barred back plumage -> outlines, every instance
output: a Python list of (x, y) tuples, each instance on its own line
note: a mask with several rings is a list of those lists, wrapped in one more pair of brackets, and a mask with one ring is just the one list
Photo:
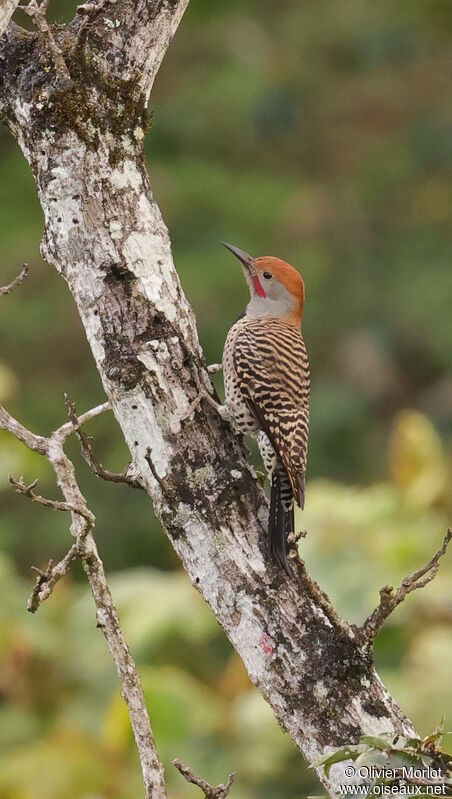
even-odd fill
[(272, 486), (269, 535), (271, 552), (284, 568), (289, 573), (287, 534), (293, 531), (293, 499), (303, 508), (309, 425), (309, 399), (310, 379), (308, 357), (300, 330), (279, 318), (250, 318), (246, 316), (236, 322), (229, 332), (226, 342), (223, 362), (226, 394), (226, 400), (235, 406), (235, 415), (244, 432), (260, 430), (266, 435), (259, 438), (259, 446)]

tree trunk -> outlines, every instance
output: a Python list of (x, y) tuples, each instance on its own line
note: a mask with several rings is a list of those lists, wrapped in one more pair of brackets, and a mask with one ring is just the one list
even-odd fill
[[(197, 379), (210, 388), (199, 343), (194, 315), (183, 292), (173, 264), (169, 236), (150, 188), (142, 147), (146, 123), (146, 105), (155, 74), (189, 0), (119, 0), (113, 5), (98, 1), (66, 27), (30, 34), (10, 24), (0, 43), (0, 110), (33, 170), (45, 219), (42, 253), (66, 280), (80, 314), (99, 373), (142, 483), (153, 502), (155, 511), (191, 580), (206, 599), (242, 659), (251, 678), (308, 761), (367, 734), (393, 730), (413, 734), (411, 722), (406, 719), (375, 673), (370, 646), (361, 644), (352, 629), (339, 617), (299, 563), (293, 580), (265, 560), (265, 535), (268, 513), (267, 502), (246, 459), (242, 444), (208, 404), (199, 405), (191, 418), (183, 419), (197, 392)], [(333, 767), (329, 777), (319, 774), (332, 796), (344, 782), (344, 763)], [(67, 73), (54, 55), (60, 51)]]

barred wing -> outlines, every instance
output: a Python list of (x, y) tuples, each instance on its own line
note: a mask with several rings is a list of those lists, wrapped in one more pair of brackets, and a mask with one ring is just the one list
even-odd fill
[(262, 319), (243, 320), (235, 340), (234, 353), (234, 365), (240, 389), (246, 403), (273, 445), (288, 474), (297, 504), (304, 506), (304, 487), (309, 429), (309, 395), (310, 383), (309, 364), (305, 345), (300, 331), (278, 319), (266, 318)]

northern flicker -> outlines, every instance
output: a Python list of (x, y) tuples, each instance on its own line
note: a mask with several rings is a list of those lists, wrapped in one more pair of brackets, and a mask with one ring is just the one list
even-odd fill
[(222, 361), (225, 391), (225, 408), (240, 432), (256, 436), (260, 453), (271, 485), (271, 494), (269, 524), (269, 550), (273, 559), (290, 575), (288, 534), (294, 531), (294, 499), (299, 507), (304, 508), (305, 480), (309, 425), (309, 401), (310, 379), (308, 358), (301, 330), (305, 291), (303, 279), (295, 268), (275, 257), (252, 257), (235, 246), (223, 243), (241, 262), (251, 296), (245, 311), (232, 326), (226, 338)]

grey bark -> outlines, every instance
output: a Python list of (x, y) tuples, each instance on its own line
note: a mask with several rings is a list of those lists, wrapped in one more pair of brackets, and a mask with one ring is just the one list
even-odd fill
[(19, 0), (1, 0), (0, 9), (0, 37), (6, 29), (14, 12), (19, 4)]
[[(10, 24), (0, 43), (0, 111), (32, 168), (45, 218), (42, 254), (66, 280), (78, 309), (103, 384), (130, 451), (136, 473), (151, 498), (158, 518), (196, 588), (203, 594), (245, 664), (250, 677), (272, 707), (279, 722), (309, 761), (367, 734), (393, 730), (411, 735), (414, 729), (380, 681), (374, 667), (371, 648), (340, 618), (299, 562), (291, 580), (265, 560), (265, 534), (268, 512), (266, 500), (246, 459), (242, 444), (208, 403), (199, 404), (192, 418), (183, 419), (197, 392), (197, 380), (212, 391), (200, 348), (194, 315), (183, 292), (173, 264), (169, 236), (151, 190), (141, 145), (146, 125), (146, 105), (155, 74), (189, 0), (119, 0), (114, 4), (99, 2), (88, 4), (69, 26), (29, 34)], [(332, 768), (328, 779), (321, 770), (319, 775), (332, 796), (344, 780), (344, 763)], [(55, 46), (60, 50), (68, 72), (54, 59)]]

